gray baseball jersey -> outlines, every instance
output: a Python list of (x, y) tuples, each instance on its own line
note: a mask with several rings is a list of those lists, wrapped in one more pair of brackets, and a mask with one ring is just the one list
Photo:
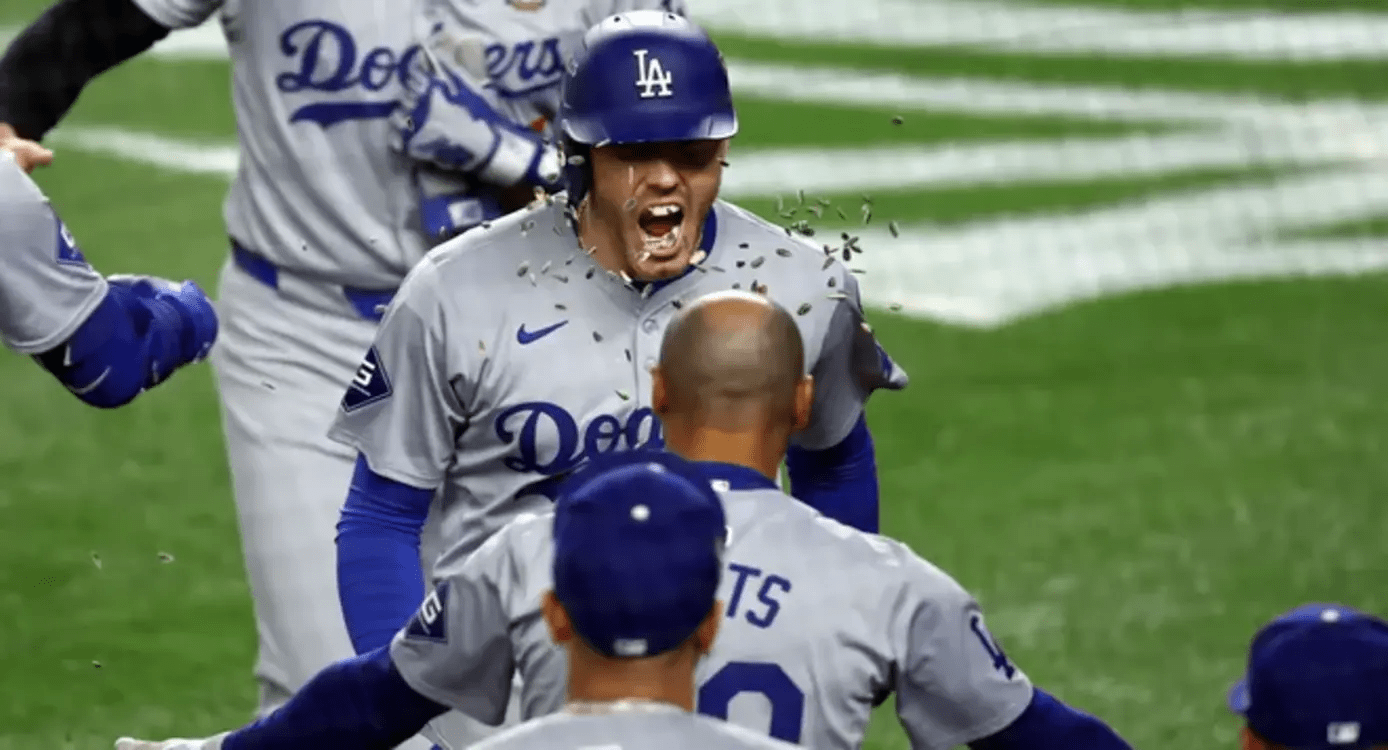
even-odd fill
[[(155, 21), (174, 30), (199, 25), (218, 11), (231, 52), (234, 100), (241, 153), (239, 170), (223, 209), (229, 233), (241, 243), (286, 269), (341, 284), (366, 288), (393, 288), (428, 248), (420, 226), (412, 162), (390, 148), (389, 116), (402, 91), (403, 76), (420, 50), (413, 3), (396, 0), (297, 0), (281, 2), (240, 0), (134, 0)], [(589, 21), (628, 6), (633, 0), (493, 0), (461, 8), (484, 39), (485, 75), (536, 92), (559, 88), (564, 62), (553, 55), (562, 39), (583, 33)], [(485, 130), (474, 135), (489, 140), (472, 146), (477, 153), (490, 154), (494, 134)]]
[(58, 218), (41, 190), (6, 153), (0, 151), (0, 341), (20, 354), (39, 354), (60, 345), (73, 335), (106, 295), (107, 281), (89, 266), (63, 222)]
[[(720, 594), (727, 615), (710, 654), (697, 673), (699, 711), (806, 747), (847, 750), (861, 745), (872, 708), (896, 693), (898, 715), (914, 749), (945, 750), (992, 734), (1011, 724), (1031, 701), (1033, 689), (1027, 676), (1012, 664), (986, 630), (980, 605), (953, 579), (897, 541), (847, 528), (772, 488), (723, 492), (731, 537)], [(543, 592), (552, 587), (552, 514), (516, 520), (471, 555), (447, 553), (440, 568), (441, 579), (417, 617), (393, 640), (391, 657), (407, 683), (423, 695), (493, 724), (506, 706), (513, 668), (521, 673), (523, 717), (553, 713), (563, 705), (567, 672), (562, 652), (552, 643), (538, 607)]]
[(620, 277), (601, 269), (580, 247), (560, 194), (552, 204), (541, 204), (455, 238), (432, 252), (409, 276), (387, 312), (356, 380), (349, 387), (330, 436), (359, 450), (377, 474), (415, 487), (438, 488), (424, 536), (426, 553), (436, 554), (456, 543), (472, 549), (521, 512), (547, 509), (562, 478), (595, 454), (663, 444), (658, 421), (650, 406), (650, 367), (656, 363), (665, 326), (682, 301), (729, 288), (761, 289), (796, 315), (805, 344), (807, 366), (817, 382), (812, 425), (794, 439), (810, 450), (834, 446), (852, 430), (874, 388), (902, 388), (908, 379), (879, 346), (864, 321), (854, 275), (819, 247), (729, 203), (717, 201), (701, 235), (707, 258), (685, 277), (639, 292)]
[(631, 708), (600, 714), (561, 713), (529, 721), (497, 734), (474, 746), (472, 750), (558, 750), (565, 748), (588, 750), (620, 750), (625, 747), (634, 748), (680, 750), (791, 750), (792, 746), (723, 722), (672, 707), (637, 704)]

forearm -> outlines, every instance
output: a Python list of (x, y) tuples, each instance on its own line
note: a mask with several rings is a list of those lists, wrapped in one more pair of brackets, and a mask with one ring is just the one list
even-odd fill
[(337, 543), (339, 596), (347, 628), (355, 650), (360, 654), (388, 644), (396, 632), (410, 619), (424, 597), (424, 575), (420, 561), (420, 537), (433, 494), (431, 490), (412, 487), (375, 475), (363, 457), (359, 457), (338, 528)]
[(223, 741), (222, 750), (299, 750), (310, 747), (333, 748), (337, 750), (388, 750), (414, 735), (432, 719), (446, 712), (447, 708), (419, 694), (409, 687), (391, 661), (388, 646), (369, 653), (338, 662), (324, 669), (295, 694), (289, 702), (272, 714), (230, 734)]
[(35, 140), (42, 138), (69, 110), (86, 84), (102, 72), (148, 48), (170, 31), (150, 18), (130, 0), (59, 0), (17, 36), (0, 59), (0, 121), (11, 125), (19, 136)]
[(132, 284), (112, 281), (103, 300), (67, 342), (34, 358), (86, 404), (101, 408), (116, 408), (129, 402), (145, 390), (159, 384), (174, 371), (205, 356), (217, 333), (216, 315), (200, 290), (190, 284), (178, 292), (157, 292), (143, 281)]
[(970, 750), (1049, 750), (1053, 748), (1065, 748), (1069, 750), (1131, 750), (1131, 746), (1103, 722), (1095, 717), (1071, 707), (1040, 689), (1036, 689), (1031, 702), (1025, 711), (1007, 728), (989, 737), (969, 744)]
[(879, 526), (879, 489), (875, 460), (875, 448), (864, 417), (860, 417), (853, 429), (839, 444), (823, 450), (808, 450), (794, 446), (788, 451), (786, 460), (792, 495), (830, 518), (863, 531), (877, 533)]

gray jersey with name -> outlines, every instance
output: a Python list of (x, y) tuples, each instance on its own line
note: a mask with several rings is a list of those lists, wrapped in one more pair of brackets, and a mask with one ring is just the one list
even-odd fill
[[(895, 693), (899, 720), (916, 750), (945, 750), (995, 733), (1012, 723), (1031, 701), (1033, 690), (1028, 677), (1010, 662), (985, 627), (979, 603), (949, 575), (918, 556), (900, 542), (840, 525), (774, 489), (723, 492), (731, 535), (720, 592), (726, 616), (712, 650), (697, 671), (699, 711), (807, 748), (847, 750), (861, 746), (871, 710)], [(538, 608), (543, 593), (552, 586), (552, 514), (517, 520), (470, 555), (449, 553), (441, 563), (442, 578), (417, 615), (394, 639), (391, 656), (407, 683), (423, 695), (493, 724), (503, 717), (513, 669), (521, 673), (523, 717), (540, 716), (559, 710), (564, 700), (566, 661), (551, 640)]]
[(643, 708), (598, 714), (561, 713), (529, 721), (499, 733), (474, 746), (472, 750), (560, 750), (566, 748), (577, 750), (657, 750), (791, 750), (792, 746), (720, 721), (672, 707)]
[(559, 195), (552, 204), (535, 206), (466, 233), (438, 247), (409, 275), (387, 312), (354, 382), (350, 384), (330, 436), (359, 450), (377, 474), (419, 488), (438, 488), (424, 537), (426, 556), (458, 543), (471, 550), (521, 512), (546, 510), (562, 478), (596, 454), (663, 444), (659, 424), (650, 406), (650, 368), (657, 360), (665, 326), (683, 302), (718, 290), (766, 288), (766, 294), (794, 313), (805, 343), (807, 368), (817, 382), (812, 425), (793, 439), (810, 450), (834, 446), (852, 430), (872, 390), (904, 387), (908, 379), (879, 346), (864, 320), (854, 275), (821, 248), (731, 204), (716, 202), (702, 236), (708, 255), (696, 271), (663, 286), (638, 291), (620, 277), (601, 269), (580, 247)]
[[(502, 115), (517, 116), (519, 110), (487, 83), (498, 81), (522, 87), (527, 98), (542, 98), (557, 90), (565, 62), (554, 54), (565, 41), (583, 34), (590, 22), (641, 0), (517, 0), (477, 3), (455, 0), (133, 0), (153, 19), (171, 29), (193, 27), (218, 14), (232, 57), (232, 90), (241, 150), (238, 171), (223, 209), (229, 233), (246, 247), (299, 274), (363, 288), (393, 288), (429, 248), (419, 220), (415, 164), (390, 148), (389, 116), (403, 90), (404, 77), (422, 48), (417, 14), (422, 6), (452, 7), (469, 22), (484, 58), (476, 96)], [(525, 169), (491, 162), (520, 156), (511, 149), (494, 149), (495, 132), (483, 127), (464, 145), (477, 154), (490, 154), (477, 169), (514, 176)]]
[(20, 354), (39, 354), (62, 344), (75, 333), (105, 296), (107, 281), (89, 266), (72, 237), (39, 188), (7, 153), (0, 152), (0, 342)]

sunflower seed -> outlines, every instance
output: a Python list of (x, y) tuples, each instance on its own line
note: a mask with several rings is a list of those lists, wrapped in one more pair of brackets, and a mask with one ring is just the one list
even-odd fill
[(96, 569), (100, 570), (104, 567), (101, 559), (97, 552), (92, 551), (90, 555), (92, 562)]
[(897, 312), (902, 309), (902, 305), (898, 303), (893, 303), (889, 305), (889, 310), (893, 312)]
[(837, 281), (836, 277), (830, 277), (828, 280), (828, 287), (832, 288), (836, 287)]
[(558, 310), (563, 311), (567, 310), (567, 307), (561, 303), (556, 303), (554, 307)]
[(782, 197), (778, 195), (776, 198), (776, 211), (779, 213), (784, 211), (784, 202)]
[(821, 270), (827, 270), (833, 263), (835, 259), (833, 255), (826, 255), (823, 265)]
[(626, 349), (624, 350), (626, 361), (631, 362), (632, 360), (632, 355), (630, 349)]
[(595, 342), (601, 342), (602, 338), (601, 334), (595, 331), (592, 334), (592, 335)]
[(900, 116), (894, 116), (891, 121), (893, 125), (901, 126), (904, 122), (904, 118)]
[(739, 248), (742, 249), (746, 249), (750, 246), (748, 243), (742, 242), (744, 243), (739, 243)]
[(568, 279), (567, 275), (561, 274), (555, 273), (557, 274), (553, 274), (553, 278), (554, 278), (562, 283), (567, 283), (569, 279)]
[(797, 313), (798, 315), (802, 316), (808, 313), (812, 308), (811, 303), (804, 303), (798, 308)]
[(517, 269), (517, 277), (524, 277), (529, 270), (529, 266), (528, 262), (522, 261), (519, 265)]
[(866, 270), (858, 268), (849, 268), (850, 272), (855, 274), (862, 275), (866, 275)]
[(847, 220), (846, 214), (842, 210), (842, 209), (836, 206), (835, 210), (840, 219)]
[(731, 288), (735, 290), (740, 290), (741, 288), (741, 284), (735, 282), (732, 286)]
[(596, 270), (596, 267), (590, 267), (586, 273), (585, 276), (586, 279), (592, 279)]
[(736, 268), (742, 268), (746, 265), (746, 261), (741, 260), (737, 260), (735, 264)]
[(826, 298), (833, 300), (844, 300), (848, 298), (848, 296), (841, 292), (833, 292), (826, 294)]
[(629, 397), (627, 393), (621, 390), (615, 390), (616, 395), (624, 401), (629, 400)]
[(552, 261), (546, 261), (542, 266), (539, 272), (540, 276), (546, 274), (549, 270), (552, 264)]
[(872, 214), (870, 207), (864, 205), (863, 215), (864, 213), (863, 224), (866, 225), (870, 222)]
[(174, 556), (169, 553), (160, 551), (158, 554), (158, 559), (163, 563), (170, 563), (174, 562)]
[(671, 304), (674, 309), (678, 310), (682, 308), (683, 303), (679, 300), (672, 300)]
[(851, 260), (852, 256), (851, 248), (849, 246), (845, 246), (842, 250), (842, 258), (845, 263)]
[(778, 248), (776, 251), (777, 255), (781, 257), (791, 257), (792, 254), (791, 251), (785, 248)]
[(890, 221), (888, 227), (890, 232), (894, 238), (899, 237), (899, 227), (896, 221)]
[(626, 211), (631, 212), (636, 208), (637, 202), (635, 198), (630, 198), (626, 203), (624, 207)]
[(585, 160), (583, 156), (579, 154), (574, 155), (569, 157), (567, 161), (570, 165), (575, 166), (580, 166), (584, 164)]
[(759, 268), (764, 262), (764, 257), (760, 256), (750, 261), (750, 266), (753, 268)]
[(479, 352), (484, 354), (486, 353), (486, 349), (484, 341), (478, 340), (478, 346)]
[(805, 201), (805, 197), (804, 190), (802, 189), (797, 191), (798, 201), (798, 205), (803, 205)]

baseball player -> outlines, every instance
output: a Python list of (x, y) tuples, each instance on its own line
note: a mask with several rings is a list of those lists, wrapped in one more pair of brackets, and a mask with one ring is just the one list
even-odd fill
[[(837, 524), (777, 489), (774, 477), (792, 435), (809, 423), (815, 382), (803, 374), (806, 349), (793, 315), (759, 294), (722, 291), (692, 302), (666, 329), (649, 401), (662, 421), (667, 447), (685, 458), (722, 498), (729, 534), (718, 598), (722, 602), (720, 635), (696, 672), (698, 711), (777, 739), (823, 749), (860, 748), (871, 710), (895, 693), (898, 716), (915, 750), (947, 750), (962, 744), (989, 749), (1117, 749), (1129, 747), (1101, 722), (1036, 689), (988, 633), (978, 603), (952, 578), (895, 541)], [(471, 553), (456, 547), (443, 558), (439, 584), (389, 646), (326, 670), (271, 719), (233, 734), (235, 749), (282, 747), (285, 737), (313, 746), (375, 747), (409, 733), (449, 706), (492, 724), (504, 715), (513, 668), (521, 672), (524, 714), (531, 719), (560, 711), (586, 675), (566, 668), (555, 604), (561, 604), (585, 646), (638, 649), (641, 634), (619, 628), (631, 615), (601, 603), (636, 601), (683, 623), (682, 633), (696, 627), (700, 612), (679, 606), (642, 547), (617, 534), (574, 534), (565, 508), (623, 460), (618, 453), (603, 456), (570, 480), (552, 513), (517, 519)], [(567, 577), (581, 555), (601, 574), (584, 586)], [(616, 495), (602, 511), (620, 515), (633, 507)], [(636, 450), (627, 465), (654, 459)], [(666, 495), (651, 488), (651, 508)], [(332, 708), (350, 704), (349, 716)], [(576, 669), (580, 652), (569, 650)]]
[[(435, 116), (446, 117), (448, 107), (464, 110), (472, 125), (457, 146), (480, 156), (467, 162), (472, 189), (436, 195), (423, 185), (440, 181), (408, 154), (389, 148), (401, 124), (392, 117), (423, 54), (415, 33), (411, 2), (384, 0), (58, 0), (16, 38), (0, 60), (0, 136), (31, 168), (53, 157), (36, 143), (59, 121), (91, 78), (150, 47), (172, 30), (194, 26), (218, 13), (230, 50), (241, 164), (223, 209), (231, 245), (218, 288), (222, 335), (213, 359), (243, 550), (255, 608), (261, 712), (268, 712), (322, 667), (352, 653), (337, 595), (333, 530), (351, 477), (355, 454), (325, 437), (338, 403), (397, 286), (441, 231), (453, 232), (505, 210), (499, 190), (518, 187), (528, 202), (533, 186), (552, 187), (540, 173), (542, 164), (557, 165), (554, 146), (488, 107), (493, 92), (462, 90), (450, 79), (450, 99), (433, 99)], [(501, 0), (468, 6), (491, 76), (521, 78), (536, 92), (558, 88), (562, 66), (542, 54), (606, 14), (641, 4), (642, 0)], [(441, 209), (452, 223), (445, 231), (436, 224)], [(424, 144), (411, 139), (410, 148), (425, 154)]]
[(666, 747), (684, 750), (739, 748), (774, 750), (793, 747), (725, 722), (695, 714), (695, 665), (709, 652), (722, 620), (721, 602), (716, 601), (726, 540), (726, 519), (717, 493), (690, 465), (664, 452), (657, 458), (630, 451), (629, 460), (603, 469), (564, 493), (556, 503), (553, 525), (553, 590), (545, 593), (541, 612), (551, 637), (565, 651), (568, 668), (567, 700), (561, 712), (505, 731), (476, 746), (481, 750), (548, 750), (559, 747)]
[(202, 360), (214, 344), (218, 326), (216, 314), (202, 290), (192, 281), (176, 283), (149, 276), (102, 276), (91, 266), (39, 187), (28, 177), (9, 150), (0, 145), (0, 274), (0, 341), (17, 353), (30, 355), (83, 402), (101, 408), (119, 407), (168, 378), (176, 369)]
[(812, 422), (796, 435), (787, 463), (791, 486), (809, 503), (834, 517), (874, 531), (877, 523), (877, 485), (873, 445), (864, 417), (864, 403), (875, 389), (905, 387), (908, 378), (881, 349), (864, 321), (855, 276), (819, 246), (717, 198), (724, 157), (738, 124), (720, 52), (702, 31), (678, 14), (638, 11), (609, 17), (588, 32), (566, 74), (558, 123), (567, 140), (567, 192), (451, 240), (432, 252), (403, 284), (344, 399), (332, 435), (358, 451), (357, 469), (339, 527), (339, 585), (349, 629), (360, 654), (387, 644), (424, 595), (417, 561), (456, 543), (469, 552), (521, 512), (546, 510), (563, 477), (598, 455), (662, 444), (661, 428), (649, 402), (650, 374), (664, 326), (686, 300), (714, 290), (756, 288), (793, 310), (808, 347), (807, 367), (819, 384)]
[(1228, 706), (1246, 720), (1240, 736), (1242, 750), (1388, 750), (1388, 621), (1336, 604), (1308, 604), (1278, 617), (1255, 634), (1249, 649), (1246, 675), (1229, 691)]

